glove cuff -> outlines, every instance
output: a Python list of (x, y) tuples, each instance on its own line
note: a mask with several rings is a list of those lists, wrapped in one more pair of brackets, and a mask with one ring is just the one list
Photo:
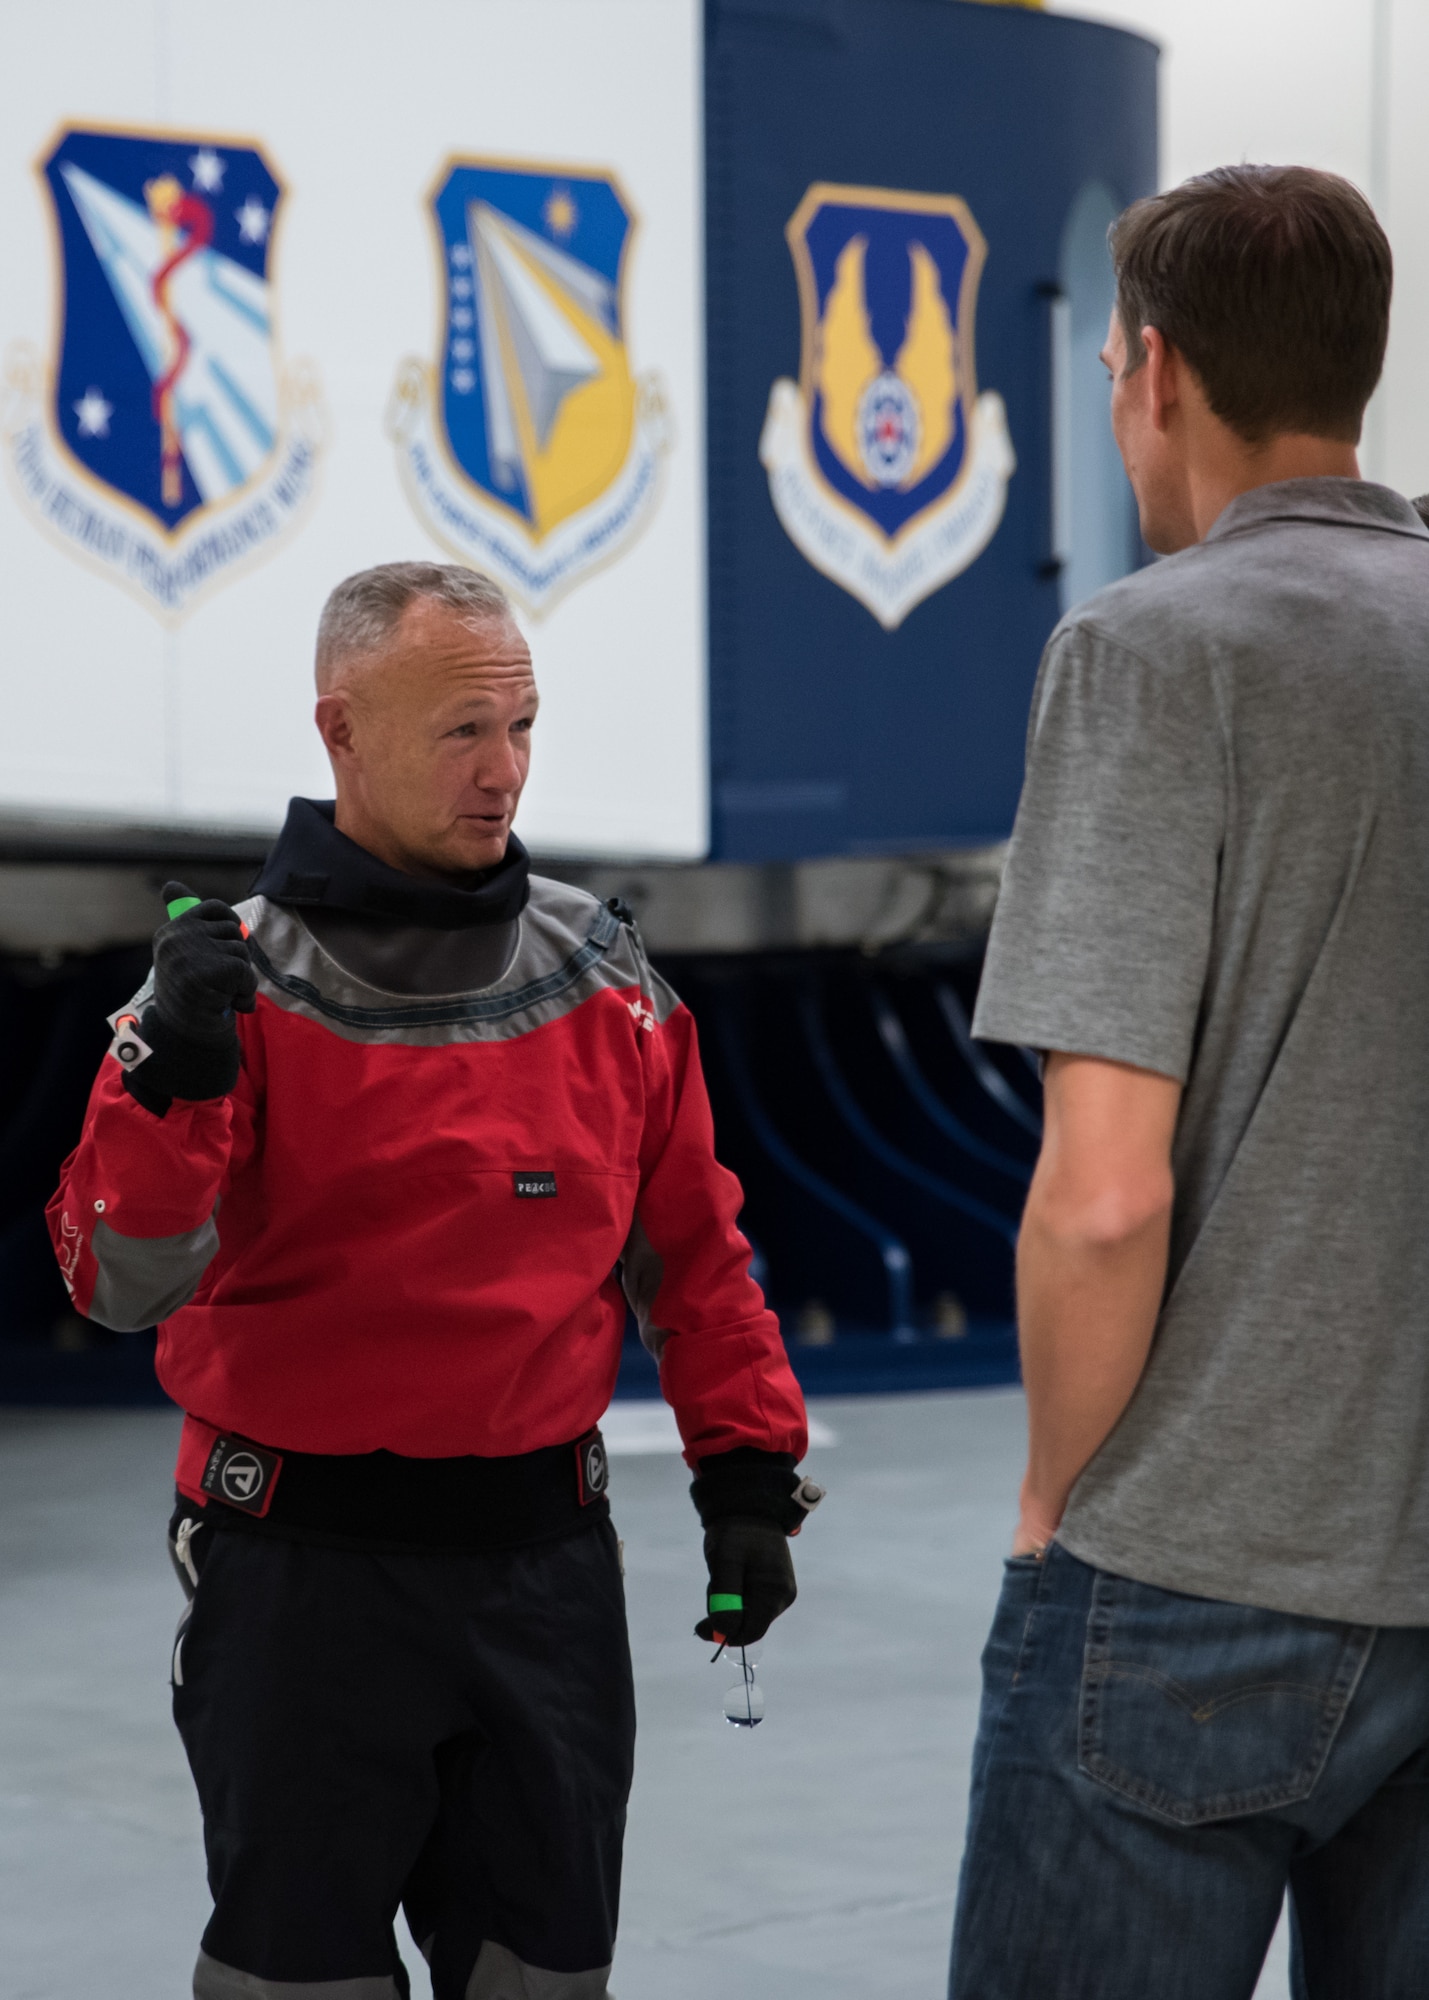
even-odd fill
[(749, 1447), (699, 1460), (699, 1472), (689, 1491), (704, 1527), (734, 1516), (766, 1520), (776, 1524), (786, 1535), (797, 1533), (824, 1493), (810, 1481), (799, 1477), (792, 1454), (762, 1452)]
[(142, 1015), (138, 1030), (153, 1052), (149, 1058), (124, 1074), (123, 1086), (127, 1093), (154, 1116), (164, 1117), (175, 1099), (202, 1101), (225, 1097), (235, 1088), (240, 1072), (240, 1050), (236, 1030), (230, 1021), (222, 1041), (198, 1041), (175, 1030), (152, 1005)]

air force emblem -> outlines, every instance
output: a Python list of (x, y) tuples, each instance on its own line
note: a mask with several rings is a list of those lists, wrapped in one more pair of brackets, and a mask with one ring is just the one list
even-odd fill
[(645, 524), (657, 499), (665, 440), (662, 396), (656, 378), (633, 376), (627, 345), (624, 270), (634, 221), (614, 176), (593, 171), (555, 172), (466, 159), (448, 163), (432, 199), (444, 284), (442, 343), (435, 371), (409, 360), (399, 374), (389, 420), (410, 502), (432, 536), (458, 556), (496, 575), (529, 610), (539, 613), (591, 570), (613, 558)]
[(811, 186), (786, 228), (799, 285), (802, 319), (801, 380), (774, 383), (759, 448), (776, 512), (786, 532), (808, 561), (861, 601), (887, 630), (895, 629), (913, 607), (974, 562), (998, 528), (1014, 460), (1001, 396), (976, 392), (973, 316), (986, 243), (960, 198), (820, 184)]
[(61, 280), (55, 356), (47, 367), (34, 348), (19, 343), (7, 354), (4, 419), (11, 473), (30, 512), (71, 549), (131, 586), (160, 614), (173, 619), (230, 566), (273, 545), (313, 494), (322, 416), (310, 371), (281, 375), (273, 328), (270, 246), (283, 190), (259, 148), (208, 137), (75, 129), (65, 130), (40, 167), (52, 206)]

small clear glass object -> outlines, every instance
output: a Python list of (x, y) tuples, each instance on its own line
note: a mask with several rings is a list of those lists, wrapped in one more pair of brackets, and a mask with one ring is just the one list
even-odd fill
[(740, 1648), (738, 1663), (741, 1679), (725, 1693), (724, 1710), (727, 1721), (733, 1726), (741, 1728), (753, 1728), (763, 1720), (765, 1703), (763, 1689), (756, 1683), (756, 1664), (748, 1658), (744, 1648)]

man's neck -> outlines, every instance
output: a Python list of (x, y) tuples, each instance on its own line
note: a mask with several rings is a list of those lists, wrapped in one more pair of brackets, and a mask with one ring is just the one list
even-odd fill
[(389, 833), (339, 790), (334, 817), (335, 829), (384, 865), (419, 882), (443, 887), (470, 890), (480, 885), (491, 872), (490, 867), (467, 871), (444, 871), (408, 854)]
[(1361, 478), (1355, 445), (1345, 441), (1300, 434), (1280, 434), (1255, 447), (1242, 444), (1239, 440), (1215, 439), (1204, 453), (1194, 455), (1187, 471), (1190, 504), (1198, 542), (1204, 537), (1226, 507), (1236, 498), (1259, 487), (1301, 478)]

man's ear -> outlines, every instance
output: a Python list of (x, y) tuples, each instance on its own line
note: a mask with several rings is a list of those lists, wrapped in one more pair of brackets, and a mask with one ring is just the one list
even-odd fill
[(345, 690), (319, 695), (315, 709), (315, 723), (333, 764), (350, 761), (355, 754), (355, 730), (350, 701)]
[(1180, 399), (1179, 358), (1176, 351), (1157, 328), (1146, 326), (1141, 329), (1141, 339), (1146, 352), (1147, 395), (1151, 420), (1155, 429), (1164, 433), (1169, 427), (1172, 413)]

